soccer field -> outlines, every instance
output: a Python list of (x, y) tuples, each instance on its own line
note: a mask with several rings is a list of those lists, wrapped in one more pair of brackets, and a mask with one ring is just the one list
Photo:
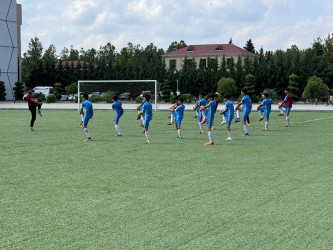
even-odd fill
[(123, 136), (117, 138), (113, 123), (114, 111), (97, 110), (88, 125), (93, 141), (84, 143), (85, 136), (82, 126), (78, 125), (80, 118), (77, 111), (61, 111), (43, 110), (43, 118), (37, 117), (34, 133), (29, 131), (30, 114), (29, 110), (0, 110), (1, 121), (0, 160), (0, 249), (166, 249), (331, 249), (333, 245), (333, 187), (332, 182), (333, 168), (332, 157), (333, 113), (315, 112), (290, 112), (291, 128), (285, 128), (285, 117), (278, 117), (278, 113), (271, 113), (269, 132), (264, 132), (264, 121), (259, 122), (258, 112), (251, 112), (250, 137), (242, 137), (243, 129), (240, 123), (232, 123), (231, 128), (234, 141), (225, 141), (227, 133), (218, 114), (215, 120), (216, 128), (213, 132), (214, 146), (204, 146), (208, 140), (207, 135), (199, 135), (199, 129), (193, 111), (186, 111), (182, 126), (182, 140), (177, 140), (177, 131), (167, 125), (169, 112), (154, 112), (150, 127), (151, 145), (143, 144), (146, 140), (134, 111), (126, 111), (119, 124)]

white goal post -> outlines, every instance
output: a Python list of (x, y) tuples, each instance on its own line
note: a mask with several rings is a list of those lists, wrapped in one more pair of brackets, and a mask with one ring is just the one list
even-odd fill
[(79, 80), (78, 83), (78, 110), (80, 110), (80, 84), (83, 83), (121, 83), (144, 83), (154, 83), (155, 87), (155, 103), (154, 108), (156, 112), (157, 110), (157, 100), (158, 96), (157, 89), (157, 80)]

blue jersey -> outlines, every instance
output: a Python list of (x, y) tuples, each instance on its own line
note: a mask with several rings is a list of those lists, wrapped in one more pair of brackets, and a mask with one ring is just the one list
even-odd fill
[(185, 106), (183, 104), (179, 106), (175, 109), (176, 114), (177, 112), (177, 118), (178, 116), (181, 120), (182, 119), (184, 115)]
[(200, 108), (202, 106), (206, 106), (207, 102), (205, 98), (201, 99), (200, 98), (199, 104)]
[(225, 116), (231, 118), (229, 119), (233, 119), (234, 115), (234, 107), (233, 103), (229, 100), (228, 100), (225, 105), (225, 109), (227, 109), (227, 110), (224, 114)]
[(207, 109), (207, 113), (206, 116), (207, 114), (207, 119), (214, 119), (215, 112), (216, 108), (216, 103), (214, 100), (209, 102), (210, 107)]
[(114, 109), (118, 114), (122, 114), (124, 111), (122, 107), (122, 104), (120, 100), (117, 101), (112, 104), (112, 109)]
[(141, 103), (140, 111), (144, 110), (143, 109), (143, 107), (146, 102), (144, 99)]
[(150, 102), (146, 102), (143, 107), (144, 112), (145, 111), (144, 115), (144, 119), (147, 120), (147, 119), (150, 120), (152, 119), (152, 104)]
[(85, 111), (84, 116), (87, 118), (92, 118), (93, 116), (93, 108), (92, 103), (88, 100), (84, 101), (82, 104), (82, 109), (83, 107)]
[(271, 100), (269, 98), (265, 98), (267, 99), (263, 100), (262, 104), (264, 105), (264, 111), (267, 112), (271, 112)]
[(247, 95), (246, 95), (242, 98), (241, 103), (243, 104), (243, 108), (241, 109), (245, 110), (244, 109), (248, 111), (251, 111), (252, 107), (252, 105), (250, 97)]

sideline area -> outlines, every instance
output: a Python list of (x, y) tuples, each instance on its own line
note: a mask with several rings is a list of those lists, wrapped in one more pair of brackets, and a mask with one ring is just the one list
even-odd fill
[[(293, 105), (293, 111), (316, 111), (333, 112), (333, 106), (331, 105), (327, 106), (326, 104), (317, 104), (319, 105), (311, 104), (305, 104), (297, 103)], [(77, 103), (69, 102), (59, 102), (55, 103), (43, 103), (42, 109), (57, 110), (77, 110), (78, 108)], [(9, 101), (0, 102), (0, 109), (28, 109), (27, 103), (22, 101), (18, 102)], [(94, 109), (99, 110), (106, 110), (111, 109), (112, 103), (93, 103)], [(127, 103), (123, 103), (123, 108), (126, 110), (135, 110), (138, 104), (132, 103), (131, 104)], [(158, 110), (168, 110), (171, 105), (170, 103), (158, 103)], [(186, 110), (188, 111), (193, 109), (194, 104), (192, 103), (187, 105), (185, 102)], [(278, 111), (277, 104), (272, 104), (272, 111)], [(253, 112), (259, 104), (253, 104)], [(219, 109), (223, 106), (220, 104), (218, 108)], [(153, 108), (155, 108), (154, 105), (153, 103)]]

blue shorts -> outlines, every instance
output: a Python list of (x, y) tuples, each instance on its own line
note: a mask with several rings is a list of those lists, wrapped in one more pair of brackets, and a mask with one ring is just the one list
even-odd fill
[(291, 110), (291, 108), (285, 108), (285, 112), (288, 116)]
[(263, 106), (261, 106), (260, 109), (261, 112), (264, 112), (265, 111), (265, 107)]
[(89, 121), (92, 117), (88, 117), (84, 116), (83, 119), (83, 125), (86, 126), (87, 126), (87, 125)]
[(117, 125), (118, 124), (120, 117), (124, 114), (122, 113), (117, 113), (116, 111), (114, 121)]
[(264, 117), (268, 122), (269, 119), (270, 111), (268, 112), (269, 111), (264, 111)]
[(176, 122), (177, 127), (180, 128), (181, 126), (181, 124), (183, 117), (177, 117)]
[(245, 123), (251, 111), (250, 109), (243, 109), (242, 112), (242, 121), (245, 121)]
[(198, 122), (201, 122), (203, 118), (202, 112), (200, 111), (199, 110), (197, 114), (198, 116)]
[(285, 103), (283, 103), (282, 107), (285, 108), (286, 108)]
[(226, 125), (230, 127), (233, 117), (228, 116), (224, 117), (226, 118)]
[(151, 118), (146, 118), (144, 121), (144, 127), (147, 131), (148, 130), (150, 121), (151, 121)]
[(207, 124), (208, 128), (210, 128), (211, 129), (213, 125), (213, 123), (214, 117), (210, 117), (208, 118), (207, 119)]

